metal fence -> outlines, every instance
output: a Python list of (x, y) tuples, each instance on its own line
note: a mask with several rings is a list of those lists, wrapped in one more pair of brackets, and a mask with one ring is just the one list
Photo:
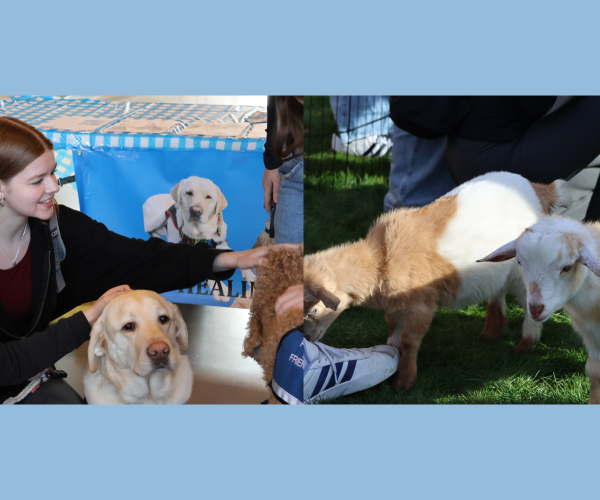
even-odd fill
[(359, 183), (369, 174), (388, 176), (391, 157), (391, 147), (389, 109), (389, 98), (382, 96), (312, 96), (305, 98), (304, 113), (304, 128), (305, 174), (309, 185), (322, 189), (341, 183)]

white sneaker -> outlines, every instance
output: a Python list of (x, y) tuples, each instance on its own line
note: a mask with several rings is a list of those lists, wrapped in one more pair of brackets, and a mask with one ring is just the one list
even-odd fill
[(378, 384), (389, 377), (397, 371), (400, 357), (396, 348), (385, 345), (362, 349), (339, 349), (327, 346), (319, 342), (312, 343), (305, 340), (304, 343), (306, 368), (304, 378), (304, 396), (305, 402), (313, 402), (323, 398), (333, 398), (363, 390)]
[(379, 135), (374, 135), (352, 141), (348, 143), (344, 143), (337, 134), (332, 134), (332, 150), (341, 153), (347, 153), (358, 156), (364, 156), (381, 157), (391, 153), (392, 146), (392, 142), (390, 137)]

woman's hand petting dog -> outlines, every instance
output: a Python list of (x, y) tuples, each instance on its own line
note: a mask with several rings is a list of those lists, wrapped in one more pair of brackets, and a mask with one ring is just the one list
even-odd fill
[(275, 310), (276, 316), (281, 316), (286, 311), (294, 307), (303, 308), (304, 304), (304, 294), (303, 290), (304, 288), (303, 284), (299, 284), (288, 287), (284, 293), (277, 298), (274, 308)]
[(125, 291), (129, 291), (130, 287), (127, 285), (121, 285), (108, 290), (90, 307), (83, 312), (92, 328), (98, 318), (99, 318), (107, 304), (119, 293)]
[(302, 252), (302, 245), (298, 244), (291, 244), (287, 243), (285, 244), (264, 246), (244, 251), (236, 252), (224, 252), (219, 254), (215, 259), (213, 263), (213, 272), (219, 272), (232, 269), (251, 269), (258, 266), (264, 265), (267, 261), (267, 255), (270, 249), (277, 250), (283, 248), (287, 248), (296, 249), (297, 252)]

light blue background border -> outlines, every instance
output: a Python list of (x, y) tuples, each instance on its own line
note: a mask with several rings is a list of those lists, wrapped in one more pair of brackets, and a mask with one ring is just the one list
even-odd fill
[(274, 498), (278, 499), (345, 498), (458, 498), (462, 499), (581, 498), (596, 489), (598, 409), (586, 407), (452, 406), (257, 407), (193, 406), (177, 407), (17, 407), (2, 409), (3, 438), (0, 465), (6, 499), (22, 492), (24, 498), (94, 499), (99, 498), (190, 498)]
[[(209, 5), (197, 2), (164, 2), (87, 4), (73, 1), (57, 3), (4, 4), (0, 10), (1, 94), (401, 94), (597, 94), (600, 83), (597, 51), (599, 7), (587, 2), (444, 2), (440, 1), (343, 3), (307, 1), (287, 9), (279, 2), (232, 2)], [(226, 406), (208, 407), (189, 406), (160, 408), (3, 408), (0, 460), (4, 494), (14, 497), (84, 498), (165, 497), (366, 498), (389, 496), (400, 498), (579, 498), (596, 492), (599, 409), (573, 406), (337, 407), (279, 408)]]
[(17, 2), (4, 2), (0, 14), (2, 93), (158, 95), (299, 94), (472, 94), (597, 94), (599, 70), (597, 51), (600, 4), (579, 0), (569, 2), (508, 0), (500, 2), (426, 0), (391, 2), (377, 0), (361, 3), (308, 0), (286, 6), (277, 1), (229, 0), (225, 8), (219, 3), (195, 2), (188, 0), (169, 2), (125, 2), (114, 0), (83, 5), (74, 0), (48, 3), (35, 0), (24, 7)]

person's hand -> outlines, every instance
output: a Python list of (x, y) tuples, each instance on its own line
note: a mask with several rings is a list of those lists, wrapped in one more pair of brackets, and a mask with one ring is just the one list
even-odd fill
[(272, 216), (272, 207), (277, 203), (280, 184), (281, 180), (278, 170), (279, 169), (269, 170), (265, 168), (262, 182), (264, 193), (264, 207), (270, 216)]
[(303, 308), (304, 304), (304, 299), (303, 284), (289, 286), (286, 291), (277, 299), (274, 305), (276, 316), (279, 316), (289, 309), (297, 307), (298, 308)]
[(302, 246), (298, 244), (287, 244), (271, 245), (259, 247), (249, 250), (237, 252), (223, 252), (218, 255), (213, 262), (213, 272), (218, 272), (233, 269), (250, 269), (265, 264), (267, 259), (267, 255), (270, 249), (277, 250), (283, 248), (289, 248), (294, 249), (300, 253)]
[(99, 318), (107, 304), (120, 292), (131, 290), (128, 285), (120, 285), (109, 290), (102, 295), (91, 307), (87, 309), (83, 312), (92, 327), (98, 318)]

